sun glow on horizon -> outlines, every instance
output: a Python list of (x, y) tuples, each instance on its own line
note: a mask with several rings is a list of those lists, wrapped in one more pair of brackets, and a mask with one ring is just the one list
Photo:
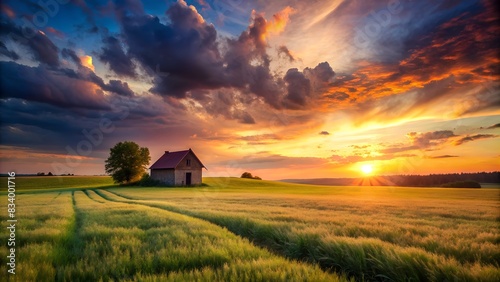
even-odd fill
[(361, 170), (364, 174), (368, 175), (372, 174), (373, 170), (373, 166), (370, 164), (365, 164), (363, 165), (362, 165), (360, 169), (361, 169)]

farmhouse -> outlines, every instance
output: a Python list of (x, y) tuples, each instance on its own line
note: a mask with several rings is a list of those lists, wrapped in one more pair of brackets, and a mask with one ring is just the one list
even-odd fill
[(174, 152), (165, 151), (165, 154), (161, 157), (150, 167), (151, 173), (151, 178), (159, 181), (166, 185), (175, 186), (183, 186), (198, 185), (202, 183), (202, 168), (206, 168), (191, 149), (187, 150)]

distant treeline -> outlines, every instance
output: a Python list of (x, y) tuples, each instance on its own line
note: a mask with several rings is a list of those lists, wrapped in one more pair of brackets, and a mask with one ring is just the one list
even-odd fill
[(382, 177), (395, 185), (400, 186), (435, 187), (454, 182), (458, 182), (473, 181), (481, 183), (500, 183), (500, 172), (480, 172), (478, 173), (464, 173), (442, 174), (418, 175), (408, 175), (386, 176), (382, 176)]
[(495, 172), (462, 173), (442, 174), (418, 175), (404, 175), (382, 176), (377, 176), (362, 178), (327, 178), (305, 179), (285, 179), (280, 181), (295, 183), (322, 185), (358, 186), (399, 186), (422, 187), (438, 187), (445, 186), (452, 183), (461, 182), (495, 183), (500, 183), (500, 172)]

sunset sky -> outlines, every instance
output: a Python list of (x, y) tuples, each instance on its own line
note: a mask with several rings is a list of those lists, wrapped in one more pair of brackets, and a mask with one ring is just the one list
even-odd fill
[(1, 107), (0, 172), (34, 173), (39, 172), (86, 174), (104, 174), (104, 161), (115, 143), (128, 140), (149, 148), (153, 162), (165, 152), (192, 148), (208, 169), (204, 176), (238, 176), (245, 170), (266, 179), (336, 177), (358, 177), (371, 168), (376, 175), (494, 171), (500, 169), (500, 72), (499, 61), (500, 13), (496, 1), (361, 1), (287, 1), (199, 0), (195, 1), (75, 0), (47, 0), (48, 6), (42, 7), (35, 1), (3, 0), (1, 5), (0, 50)]

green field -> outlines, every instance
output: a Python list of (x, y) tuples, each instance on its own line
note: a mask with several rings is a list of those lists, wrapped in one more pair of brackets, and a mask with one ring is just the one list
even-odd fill
[[(19, 193), (33, 193), (38, 191), (35, 190), (40, 190), (39, 192), (58, 191), (67, 190), (71, 190), (74, 188), (103, 188), (115, 186), (111, 177), (107, 176), (30, 176), (28, 177), (16, 177), (16, 187)], [(0, 177), (0, 181), (6, 185), (7, 181), (7, 177)]]
[[(339, 281), (349, 279), (391, 281), (500, 281), (500, 189), (477, 189), (374, 187), (336, 187), (304, 185), (233, 178), (205, 178), (206, 186), (195, 188), (174, 188), (112, 187), (110, 181), (89, 177), (88, 187), (83, 183), (60, 185), (45, 182), (46, 178), (39, 178), (27, 189), (17, 196), (17, 260), (16, 275), (11, 277), (13, 281), (156, 281)], [(5, 278), (7, 247), (2, 247), (0, 254), (0, 270)], [(21, 189), (22, 180), (16, 178), (16, 186)], [(7, 218), (6, 212), (0, 214), (3, 223)], [(0, 201), (8, 203), (4, 193)]]

